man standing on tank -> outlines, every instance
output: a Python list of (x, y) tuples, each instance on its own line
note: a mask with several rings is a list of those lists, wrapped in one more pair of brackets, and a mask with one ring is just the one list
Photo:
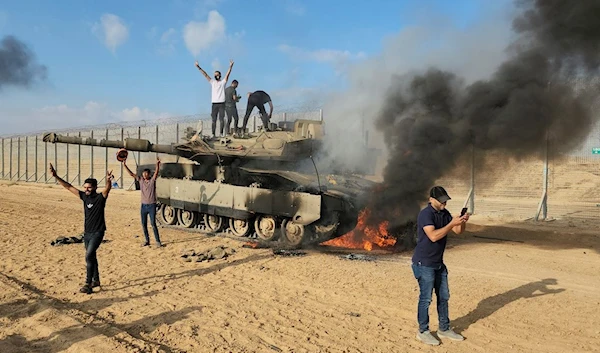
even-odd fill
[(83, 187), (84, 191), (79, 190), (58, 176), (56, 171), (50, 162), (49, 167), (51, 175), (56, 179), (58, 183), (82, 200), (84, 211), (84, 244), (86, 251), (86, 283), (80, 290), (81, 293), (91, 294), (94, 287), (100, 287), (100, 282), (97, 257), (96, 253), (103, 239), (106, 230), (105, 217), (105, 211), (106, 201), (111, 189), (111, 182), (112, 172), (107, 170), (105, 187), (101, 194), (97, 194), (97, 180), (92, 178), (85, 179)]
[(227, 117), (226, 120), (226, 129), (225, 133), (228, 134), (231, 127), (231, 123), (233, 119), (234, 125), (234, 129), (233, 134), (238, 134), (238, 123), (239, 119), (237, 107), (236, 103), (238, 102), (241, 97), (237, 95), (236, 89), (238, 86), (238, 80), (233, 80), (231, 85), (225, 89), (225, 109)]
[[(246, 112), (243, 121), (242, 132), (245, 133), (248, 120), (251, 113), (255, 106), (257, 107), (261, 115), (261, 117), (265, 131), (269, 131), (269, 123), (272, 116), (273, 108), (273, 104), (270, 96), (264, 91), (257, 91), (253, 92), (249, 92)], [(267, 115), (264, 104), (269, 103), (270, 111), (268, 115)]]
[(150, 173), (150, 169), (145, 169), (142, 173), (142, 178), (139, 178), (136, 174), (132, 172), (126, 164), (126, 160), (123, 160), (123, 165), (132, 178), (139, 182), (141, 194), (141, 222), (145, 239), (145, 241), (142, 246), (149, 246), (150, 244), (149, 233), (147, 227), (147, 220), (149, 215), (154, 235), (156, 246), (161, 247), (163, 246), (160, 240), (158, 229), (156, 222), (156, 202), (157, 204), (156, 195), (156, 178), (157, 178), (160, 166), (160, 160), (157, 158), (155, 170), (151, 178)]
[(216, 137), (216, 125), (217, 117), (218, 115), (220, 126), (220, 135), (224, 136), (225, 99), (225, 87), (228, 81), (234, 63), (231, 59), (229, 67), (224, 80), (221, 79), (221, 72), (217, 70), (214, 73), (214, 78), (210, 78), (206, 72), (200, 67), (198, 62), (196, 60), (195, 65), (208, 81), (211, 85), (211, 95), (212, 109), (211, 113), (212, 121), (212, 138)]
[(470, 215), (457, 216), (453, 218), (446, 208), (447, 201), (451, 199), (444, 188), (440, 186), (435, 186), (430, 191), (429, 204), (419, 212), (417, 223), (418, 236), (417, 243), (412, 259), (412, 269), (420, 289), (417, 318), (419, 326), (419, 330), (417, 334), (417, 339), (429, 345), (439, 345), (439, 341), (429, 332), (429, 317), (428, 313), (433, 291), (435, 290), (437, 301), (437, 309), (439, 321), (439, 328), (437, 335), (442, 338), (446, 338), (457, 341), (463, 341), (464, 337), (454, 332), (450, 327), (448, 304), (450, 295), (448, 284), (448, 272), (443, 260), (448, 234), (452, 231), (456, 234), (461, 234), (464, 230)]

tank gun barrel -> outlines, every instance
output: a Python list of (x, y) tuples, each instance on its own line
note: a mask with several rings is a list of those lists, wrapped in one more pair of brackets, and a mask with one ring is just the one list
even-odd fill
[(176, 155), (177, 153), (172, 145), (160, 144), (153, 144), (149, 141), (145, 139), (127, 138), (123, 140), (110, 140), (102, 139), (100, 140), (87, 137), (67, 136), (54, 133), (45, 133), (43, 136), (43, 142), (60, 143), (91, 146), (115, 148), (123, 148), (129, 151), (152, 152), (170, 154)]

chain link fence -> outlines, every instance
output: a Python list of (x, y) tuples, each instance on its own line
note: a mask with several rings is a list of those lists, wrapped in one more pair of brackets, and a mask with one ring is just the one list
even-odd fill
[[(570, 218), (585, 220), (597, 219), (600, 213), (600, 127), (596, 126), (578, 150), (567, 153), (559, 153), (561, 145), (549, 139), (547, 144), (539, 146), (539, 152), (527, 159), (508, 158), (505, 154), (474, 149), (465, 152), (452, 172), (439, 179), (438, 183), (445, 186), (453, 199), (450, 211), (456, 213), (464, 206), (469, 207), (469, 212), (479, 215), (518, 220), (534, 219), (543, 220)], [(48, 163), (53, 163), (60, 176), (74, 185), (81, 185), (86, 178), (95, 177), (103, 186), (106, 170), (112, 170), (119, 188), (130, 189), (135, 188), (133, 180), (116, 159), (117, 148), (110, 148), (44, 143), (41, 132), (24, 136), (6, 136), (1, 139), (0, 175), (2, 179), (15, 182), (56, 183), (48, 172)], [(87, 127), (54, 132), (76, 136), (120, 140), (127, 138), (139, 138), (146, 139), (153, 143), (168, 144), (181, 141), (188, 127), (196, 130), (200, 121), (204, 134), (210, 133), (212, 123), (209, 114), (148, 121)], [(290, 109), (284, 113), (273, 114), (272, 122), (306, 119), (323, 120), (323, 110)], [(136, 164), (155, 164), (157, 153), (131, 152), (128, 159), (128, 166), (135, 172)], [(258, 115), (252, 115), (248, 124), (249, 131), (255, 131), (263, 125)], [(164, 162), (173, 162), (177, 160), (177, 156), (157, 154)], [(383, 158), (378, 164), (386, 164)], [(240, 111), (240, 121), (244, 112)]]

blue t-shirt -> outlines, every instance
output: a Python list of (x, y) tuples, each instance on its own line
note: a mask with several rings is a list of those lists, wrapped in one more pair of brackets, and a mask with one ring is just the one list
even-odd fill
[(437, 229), (443, 228), (451, 222), (452, 217), (449, 211), (445, 209), (441, 211), (437, 211), (429, 203), (428, 206), (421, 210), (418, 216), (417, 223), (417, 229), (418, 235), (417, 244), (412, 259), (412, 263), (421, 263), (421, 265), (431, 267), (440, 267), (443, 263), (443, 255), (447, 241), (447, 236), (444, 237), (436, 242), (432, 242), (425, 233), (422, 227), (432, 225)]

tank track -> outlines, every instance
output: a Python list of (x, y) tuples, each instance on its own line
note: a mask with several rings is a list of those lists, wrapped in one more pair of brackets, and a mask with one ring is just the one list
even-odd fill
[(301, 234), (293, 235), (294, 229), (290, 230), (289, 220), (269, 215), (258, 215), (247, 221), (223, 216), (219, 216), (187, 211), (159, 203), (157, 207), (156, 220), (161, 228), (173, 229), (196, 233), (200, 233), (210, 236), (222, 236), (244, 242), (252, 242), (262, 248), (285, 249), (296, 249), (313, 246), (330, 239), (337, 229), (338, 222), (337, 217), (328, 220), (330, 224), (315, 224), (302, 227)]

